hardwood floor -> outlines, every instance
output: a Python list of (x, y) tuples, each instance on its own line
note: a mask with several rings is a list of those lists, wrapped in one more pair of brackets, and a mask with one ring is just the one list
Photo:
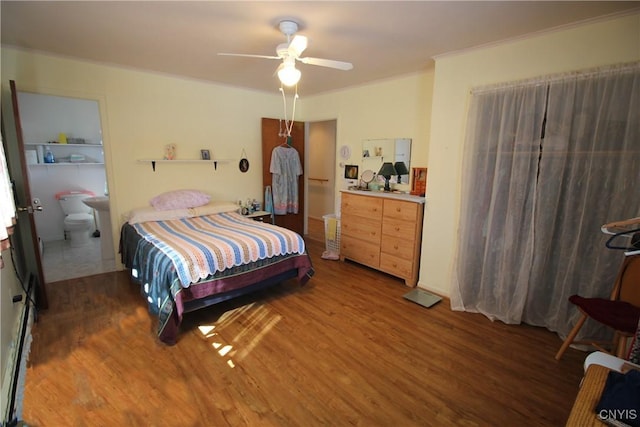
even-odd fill
[(155, 334), (155, 318), (149, 315), (144, 301), (124, 271), (59, 282), (50, 289), (50, 310), (42, 313), (34, 329), (22, 415), (29, 426), (353, 426), (473, 426), (563, 426), (578, 390), (585, 354), (571, 348), (559, 363), (553, 358), (562, 341), (546, 329), (492, 322), (480, 314), (452, 312), (446, 299), (429, 310), (401, 298), (408, 290), (402, 281), (352, 263), (320, 259), (324, 246), (321, 236), (307, 238), (316, 273), (304, 288), (293, 280), (266, 291), (186, 315), (177, 345), (169, 347), (158, 341)]

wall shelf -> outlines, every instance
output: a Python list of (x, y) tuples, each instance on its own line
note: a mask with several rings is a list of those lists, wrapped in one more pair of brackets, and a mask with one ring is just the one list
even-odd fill
[(33, 166), (37, 167), (48, 166), (84, 166), (99, 165), (103, 167), (104, 163), (98, 162), (55, 162), (53, 163), (36, 163), (28, 164), (29, 167)]
[(218, 163), (227, 163), (231, 160), (221, 159), (213, 159), (209, 160), (195, 159), (176, 159), (172, 160), (160, 159), (139, 159), (138, 162), (141, 163), (151, 163), (153, 171), (156, 171), (156, 163), (167, 163), (171, 164), (184, 163), (204, 163), (213, 164), (215, 170), (217, 170)]

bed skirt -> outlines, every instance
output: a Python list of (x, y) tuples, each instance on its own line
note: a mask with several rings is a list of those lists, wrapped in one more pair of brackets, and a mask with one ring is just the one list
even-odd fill
[[(141, 286), (141, 292), (148, 301), (149, 311), (159, 316), (158, 335), (160, 340), (169, 345), (176, 344), (183, 314), (268, 287), (289, 279), (296, 278), (301, 285), (305, 284), (314, 273), (310, 258), (307, 253), (279, 256), (220, 272), (187, 287), (182, 286), (175, 270), (168, 259), (151, 244), (140, 237), (133, 227), (125, 223), (121, 230), (120, 247), (121, 261), (130, 272), (132, 280)], [(149, 290), (150, 282), (153, 289)]]

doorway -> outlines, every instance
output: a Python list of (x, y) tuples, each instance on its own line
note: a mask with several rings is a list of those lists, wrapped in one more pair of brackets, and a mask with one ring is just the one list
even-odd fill
[[(337, 119), (309, 122), (294, 122), (292, 129), (292, 145), (300, 154), (303, 172), (298, 185), (300, 209), (299, 214), (275, 215), (276, 224), (291, 229), (308, 238), (319, 240), (324, 240), (324, 221), (323, 216), (335, 212), (335, 168)], [(277, 119), (262, 118), (263, 161), (263, 185), (271, 185), (270, 161), (272, 149), (287, 140), (281, 137), (282, 121)]]
[[(49, 283), (111, 271), (115, 271), (115, 261), (113, 248), (104, 248), (104, 241), (112, 233), (110, 229), (100, 230), (99, 220), (100, 212), (86, 205), (86, 233), (88, 239), (78, 240), (65, 224), (65, 214), (60, 201), (66, 193), (86, 192), (88, 196), (104, 196), (108, 193), (99, 105), (97, 100), (74, 98), (37, 93), (18, 91), (17, 95), (24, 145), (27, 173), (33, 205), (43, 207), (34, 217), (45, 282)], [(108, 217), (108, 209), (101, 214)]]
[(336, 139), (337, 119), (307, 123), (308, 143), (306, 168), (308, 172), (307, 177), (307, 195), (308, 205), (306, 210), (307, 216), (307, 238), (320, 241), (324, 241), (324, 215), (335, 213), (335, 177)]

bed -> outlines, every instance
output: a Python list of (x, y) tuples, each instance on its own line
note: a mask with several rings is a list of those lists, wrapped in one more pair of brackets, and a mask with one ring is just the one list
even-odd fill
[(173, 218), (149, 221), (129, 221), (122, 225), (119, 248), (122, 262), (129, 271), (133, 281), (139, 284), (141, 293), (147, 301), (150, 312), (158, 316), (158, 337), (163, 342), (170, 345), (176, 344), (183, 314), (295, 278), (301, 285), (305, 285), (314, 272), (303, 238), (293, 231), (245, 217), (235, 212), (227, 211), (212, 213), (190, 209), (188, 214), (177, 215)]

